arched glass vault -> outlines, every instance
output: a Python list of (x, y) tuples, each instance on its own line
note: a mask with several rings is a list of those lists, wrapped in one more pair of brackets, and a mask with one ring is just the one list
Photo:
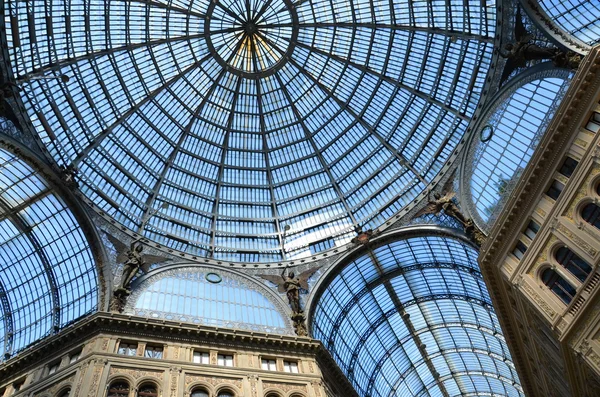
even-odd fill
[(600, 42), (600, 0), (536, 0), (539, 4), (553, 22), (570, 34), (588, 45), (593, 46)]
[(333, 274), (317, 293), (311, 308), (310, 328), (313, 336), (322, 341), (361, 396), (446, 396), (471, 395), (523, 396), (516, 371), (476, 261), (478, 253), (472, 246), (459, 239), (446, 236), (418, 236), (388, 243), (366, 250), (361, 256), (342, 266), (337, 275)]
[(5, 359), (42, 338), (59, 330), (85, 315), (97, 310), (99, 289), (96, 265), (89, 243), (74, 213), (46, 179), (20, 157), (0, 147), (0, 304), (0, 351)]
[[(496, 3), (463, 0), (323, 1), (270, 0), (263, 3), (239, 0), (173, 2), (113, 0), (25, 2), (9, 0), (4, 3), (10, 26), (6, 30), (12, 73), (22, 87), (21, 95), (33, 129), (59, 164), (77, 165), (82, 192), (102, 211), (126, 227), (168, 247), (196, 255), (231, 261), (266, 262), (307, 256), (318, 249), (343, 245), (353, 237), (356, 225), (375, 229), (415, 199), (448, 161), (474, 117), (491, 64), (496, 30)], [(284, 226), (291, 226), (283, 253)], [(66, 83), (60, 74), (71, 77)]]
[(506, 201), (528, 163), (568, 87), (572, 73), (564, 69), (557, 69), (547, 64), (538, 64), (517, 76), (516, 80), (510, 81), (486, 107), (472, 137), (460, 171), (461, 179), (461, 204), (483, 231), (489, 231), (500, 214)]

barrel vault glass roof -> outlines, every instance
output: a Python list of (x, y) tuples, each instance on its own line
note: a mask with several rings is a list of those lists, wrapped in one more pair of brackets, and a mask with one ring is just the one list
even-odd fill
[(62, 200), (39, 174), (17, 156), (0, 148), (0, 346), (1, 360), (71, 323), (82, 316), (97, 310), (98, 286), (95, 262), (84, 234), (73, 214)]
[(397, 241), (374, 249), (350, 263), (327, 285), (315, 306), (311, 321), (312, 335), (323, 342), (361, 396), (523, 396), (517, 374), (477, 263), (478, 252), (467, 244), (451, 238), (429, 236)]
[[(308, 0), (223, 0), (212, 2), (205, 0), (88, 0), (25, 2), (10, 0), (5, 3), (8, 43), (14, 76), (20, 81), (22, 97), (36, 132), (59, 164), (77, 165), (81, 189), (99, 208), (130, 229), (170, 247), (202, 256), (241, 261), (275, 261), (310, 255), (312, 249), (344, 244), (352, 237), (354, 226), (377, 227), (409, 202), (435, 177), (463, 136), (479, 102), (492, 57), (496, 6), (495, 1), (443, 0)], [(283, 253), (282, 238), (285, 225), (291, 226)], [(39, 78), (67, 74), (69, 81)]]
[(578, 39), (590, 45), (595, 45), (600, 43), (600, 0), (537, 0), (543, 10), (547, 13), (550, 18), (566, 31)]

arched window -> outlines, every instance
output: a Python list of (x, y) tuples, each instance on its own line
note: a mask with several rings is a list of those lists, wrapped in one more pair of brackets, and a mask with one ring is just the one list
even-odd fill
[(69, 397), (70, 395), (71, 390), (69, 389), (63, 391), (57, 396), (62, 397)]
[(123, 381), (116, 381), (118, 382), (114, 382), (109, 386), (108, 391), (107, 397), (128, 397), (129, 395), (130, 387), (128, 383)]
[(137, 393), (137, 397), (156, 397), (158, 396), (158, 392), (157, 387), (153, 384), (143, 384), (139, 389)]
[(208, 392), (204, 389), (194, 389), (191, 394), (191, 397), (209, 397), (209, 396)]
[(555, 258), (557, 261), (559, 263), (582, 282), (586, 280), (592, 269), (590, 265), (580, 258), (569, 249), (564, 246), (556, 251)]
[(228, 390), (222, 390), (221, 392), (220, 390), (217, 397), (234, 397), (234, 393)]
[(582, 218), (587, 222), (591, 224), (600, 230), (600, 208), (597, 204), (589, 203), (583, 208), (582, 213)]
[(576, 294), (575, 288), (555, 271), (551, 269), (546, 269), (542, 274), (542, 280), (546, 286), (548, 286), (560, 299), (568, 305)]

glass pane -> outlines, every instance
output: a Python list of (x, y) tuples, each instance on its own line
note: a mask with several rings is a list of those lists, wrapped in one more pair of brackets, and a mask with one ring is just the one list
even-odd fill
[[(362, 256), (345, 266), (326, 288), (316, 307), (312, 323), (312, 335), (321, 340), (361, 396), (420, 395), (443, 395), (435, 381), (436, 376), (451, 380), (447, 391), (452, 395), (500, 395), (523, 396), (522, 389), (477, 262), (478, 252), (469, 245), (451, 238), (428, 236), (393, 242), (374, 249), (371, 255)], [(494, 383), (500, 376), (511, 381)], [(399, 311), (397, 301), (402, 305), (403, 312)], [(435, 373), (428, 366), (428, 362), (432, 363)]]
[[(33, 129), (58, 164), (77, 163), (81, 193), (125, 227), (136, 231), (141, 228), (145, 237), (170, 248), (223, 261), (270, 262), (310, 256), (312, 252), (341, 246), (353, 238), (355, 225), (375, 229), (408, 204), (435, 178), (459, 144), (477, 110), (492, 61), (497, 22), (495, 1), (433, 0), (429, 2), (383, 1), (322, 1), (270, 2), (258, 22), (241, 22), (255, 11), (257, 2), (237, 0), (220, 7), (209, 1), (180, 6), (165, 2), (117, 2), (106, 9), (103, 2), (92, 1), (89, 7), (60, 7), (62, 16), (81, 23), (63, 24), (48, 18), (44, 7), (28, 7), (25, 2), (7, 1), (6, 14), (28, 34), (14, 36), (10, 28), (6, 32), (12, 75), (21, 77), (20, 94)], [(251, 47), (238, 40), (254, 40), (261, 35), (268, 38)], [(282, 239), (285, 224), (291, 226), (284, 250)], [(36, 41), (29, 41), (29, 28), (36, 32)], [(247, 28), (249, 37), (233, 34)], [(28, 79), (32, 74), (50, 79)]]
[(258, 287), (225, 272), (219, 272), (220, 282), (216, 284), (205, 277), (214, 272), (196, 267), (172, 269), (167, 276), (159, 274), (142, 282), (138, 287), (139, 294), (137, 300), (128, 302), (125, 313), (155, 318), (182, 321), (213, 326), (261, 331), (270, 333), (287, 334), (293, 333), (281, 309), (277, 308), (273, 302), (260, 292)]
[(0, 319), (0, 360), (4, 360), (27, 346), (86, 315), (97, 310), (98, 284), (95, 261), (88, 242), (75, 216), (64, 201), (32, 167), (10, 152), (0, 148), (0, 254), (3, 260), (0, 270), (0, 295), (5, 295), (12, 312), (12, 333), (4, 329), (6, 319)]

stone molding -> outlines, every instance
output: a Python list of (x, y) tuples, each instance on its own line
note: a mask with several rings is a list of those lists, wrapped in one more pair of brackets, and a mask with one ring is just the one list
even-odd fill
[[(546, 182), (552, 179), (564, 155), (580, 132), (580, 126), (586, 124), (591, 110), (598, 107), (597, 96), (600, 91), (600, 46), (597, 46), (585, 57), (566, 94), (538, 147), (524, 171), (498, 220), (491, 230), (488, 239), (481, 249), (479, 263), (511, 351), (515, 364), (519, 370), (519, 375), (527, 395), (539, 395), (539, 390), (535, 389), (534, 375), (531, 369), (525, 342), (521, 337), (517, 320), (509, 303), (509, 288), (501, 273), (501, 268), (505, 262), (505, 257), (512, 249), (517, 235), (515, 231), (521, 230), (530, 215), (536, 208), (539, 200), (546, 188)], [(562, 324), (562, 320), (549, 305), (541, 306), (539, 302), (545, 300), (541, 296), (536, 299), (537, 291), (524, 281), (513, 280), (514, 287), (511, 292), (520, 289), (534, 300), (546, 315), (555, 319), (556, 326)], [(545, 213), (539, 215), (545, 218), (542, 230), (550, 227), (550, 222)], [(586, 152), (590, 153), (595, 148), (589, 147)], [(556, 229), (561, 226), (557, 222)], [(514, 277), (521, 277), (517, 273)]]
[[(340, 388), (347, 391), (348, 396), (356, 396), (354, 390), (333, 359), (319, 341), (305, 337), (270, 334), (266, 333), (224, 329), (160, 320), (155, 320), (120, 314), (99, 312), (62, 331), (58, 334), (49, 337), (30, 349), (0, 365), (0, 379), (8, 379), (40, 365), (43, 360), (56, 354), (58, 348), (67, 351), (78, 345), (111, 335), (115, 338), (131, 339), (148, 338), (162, 342), (173, 342), (173, 344), (195, 344), (199, 343), (212, 346), (217, 350), (237, 351), (246, 349), (265, 354), (287, 356), (291, 354), (301, 357), (309, 355), (314, 356), (324, 376)], [(107, 359), (87, 361), (91, 353), (81, 357), (81, 373), (89, 372), (90, 381), (81, 385), (81, 376), (75, 388), (76, 395), (94, 397), (101, 379), (112, 376), (123, 375), (132, 379), (141, 379), (145, 376), (161, 379), (165, 376), (151, 368), (125, 369), (114, 366), (105, 371)], [(124, 357), (106, 351), (96, 345), (95, 352), (112, 357)], [(161, 361), (176, 364), (174, 360), (167, 358)], [(170, 388), (165, 388), (165, 397), (170, 395)], [(306, 376), (317, 376), (307, 372)]]

